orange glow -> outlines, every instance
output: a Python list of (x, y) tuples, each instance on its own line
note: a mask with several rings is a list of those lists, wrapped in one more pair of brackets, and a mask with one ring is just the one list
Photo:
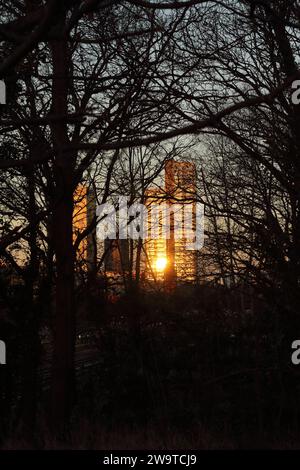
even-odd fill
[[(78, 185), (75, 192), (74, 197), (73, 223), (73, 239), (74, 243), (79, 234), (86, 229), (87, 225), (87, 187), (83, 185)], [(86, 259), (87, 242), (86, 238), (80, 242), (80, 244), (77, 253), (77, 257), (82, 260)]]

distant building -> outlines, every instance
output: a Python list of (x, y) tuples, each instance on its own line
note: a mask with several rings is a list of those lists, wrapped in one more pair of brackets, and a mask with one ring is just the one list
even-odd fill
[[(168, 160), (165, 166), (165, 188), (160, 190), (154, 189), (150, 189), (147, 194), (147, 198), (148, 204), (163, 205), (169, 209), (165, 215), (163, 211), (160, 215), (160, 222), (161, 232), (169, 224), (170, 231), (168, 238), (162, 237), (155, 239), (149, 239), (145, 246), (150, 264), (146, 271), (148, 279), (154, 277), (159, 280), (164, 279), (170, 288), (174, 287), (177, 282), (194, 282), (197, 280), (198, 268), (198, 255), (197, 251), (189, 251), (186, 247), (188, 241), (192, 241), (193, 234), (186, 234), (183, 230), (183, 220), (184, 208), (188, 206), (192, 212), (193, 222), (192, 226), (194, 229), (195, 223), (195, 210), (196, 172), (194, 163), (185, 162), (177, 162), (173, 160)], [(177, 231), (182, 231), (182, 235), (176, 238), (175, 224)], [(151, 221), (150, 219), (150, 233), (151, 231)]]
[(97, 262), (97, 251), (96, 228), (96, 224), (93, 228), (93, 224), (96, 214), (96, 209), (97, 203), (95, 191), (91, 188), (84, 185), (79, 185), (76, 190), (74, 198), (73, 223), (73, 240), (76, 241), (77, 237), (85, 231), (89, 227), (91, 227), (87, 235), (80, 243), (77, 252), (77, 261), (82, 263), (87, 270), (92, 270), (95, 266)]
[[(188, 208), (192, 215), (192, 232), (195, 225), (195, 215), (196, 171), (193, 163), (170, 160), (165, 163), (165, 176), (163, 188), (149, 188), (145, 195), (145, 204), (148, 209), (148, 237), (140, 242), (136, 240), (120, 239), (99, 241), (96, 237), (96, 228), (94, 228), (80, 244), (77, 258), (83, 262), (89, 270), (97, 266), (97, 256), (103, 259), (101, 270), (109, 279), (118, 279), (122, 282), (129, 276), (135, 277), (148, 282), (156, 281), (165, 282), (166, 286), (171, 289), (179, 282), (195, 282), (198, 277), (198, 252), (186, 249), (188, 242), (194, 241), (194, 232), (189, 234), (184, 229), (184, 207)], [(74, 241), (78, 234), (83, 232), (93, 221), (96, 216), (96, 194), (82, 185), (78, 187), (75, 197), (74, 216)], [(159, 226), (158, 233), (153, 237), (153, 228)], [(176, 236), (178, 229), (182, 232), (180, 237)], [(154, 207), (156, 212), (152, 212)]]
[(129, 245), (128, 240), (111, 240), (107, 239), (104, 244), (105, 254), (105, 272), (115, 273), (119, 274), (128, 272), (130, 268), (129, 251)]

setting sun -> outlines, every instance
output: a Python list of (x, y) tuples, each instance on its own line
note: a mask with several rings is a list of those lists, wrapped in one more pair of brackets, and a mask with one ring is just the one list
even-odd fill
[(167, 263), (167, 258), (161, 257), (162, 258), (157, 258), (155, 265), (156, 266), (156, 270), (159, 271), (164, 271), (166, 269)]

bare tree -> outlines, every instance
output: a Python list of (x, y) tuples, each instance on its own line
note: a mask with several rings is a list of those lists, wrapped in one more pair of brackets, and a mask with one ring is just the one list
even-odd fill
[[(2, 2), (1, 6), (4, 20), (0, 28), (1, 48), (5, 58), (0, 68), (0, 75), (11, 80), (13, 87), (13, 106), (6, 107), (1, 114), (1, 139), (4, 151), (0, 169), (26, 169), (28, 185), (39, 175), (40, 198), (44, 198), (46, 211), (17, 227), (11, 227), (1, 242), (1, 249), (5, 249), (15, 241), (31, 233), (33, 245), (40, 222), (47, 228), (47, 241), (55, 253), (55, 332), (53, 370), (52, 413), (53, 424), (59, 428), (68, 421), (74, 397), (74, 352), (75, 330), (74, 280), (75, 251), (72, 227), (75, 189), (91, 165), (102, 160), (106, 151), (115, 151), (106, 177), (109, 183), (117, 161), (122, 157), (119, 151), (130, 147), (145, 146), (180, 136), (207, 132), (225, 135), (253, 161), (267, 169), (289, 194), (292, 210), (292, 243), (288, 254), (293, 274), (291, 280), (296, 289), (299, 277), (299, 111), (287, 101), (286, 91), (300, 74), (297, 63), (297, 47), (299, 20), (296, 2), (235, 2), (204, 2), (200, 0), (154, 2), (145, 0), (129, 0), (121, 3), (105, 1), (63, 1)], [(230, 213), (227, 219), (227, 230), (231, 248), (229, 262), (233, 270), (233, 232)], [(232, 181), (226, 186), (221, 202), (228, 209)], [(36, 205), (36, 191), (31, 184), (31, 216)], [(13, 156), (4, 145), (13, 141), (19, 150)], [(258, 119), (267, 124), (253, 133), (253, 122)], [(272, 137), (281, 141), (265, 144), (262, 140), (271, 131)], [(36, 266), (34, 249), (31, 264)]]

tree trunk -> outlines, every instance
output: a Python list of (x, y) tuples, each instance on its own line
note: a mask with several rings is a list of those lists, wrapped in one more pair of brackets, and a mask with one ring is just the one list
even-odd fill
[(55, 310), (54, 339), (54, 344), (52, 398), (52, 422), (53, 428), (59, 432), (68, 424), (75, 394), (74, 360), (75, 338), (74, 284), (74, 261), (72, 235), (73, 195), (71, 191), (65, 192), (64, 197), (55, 209), (53, 218), (54, 226), (54, 242), (56, 257), (56, 287)]
[(39, 337), (39, 331), (40, 313), (37, 309), (35, 297), (35, 288), (38, 276), (39, 266), (37, 247), (37, 236), (38, 224), (36, 220), (36, 213), (35, 184), (32, 169), (27, 176), (29, 201), (28, 216), (31, 226), (29, 238), (30, 254), (30, 263), (27, 270), (25, 281), (25, 292), (24, 305), (26, 305), (26, 316), (24, 326), (24, 336), (26, 340), (23, 368), (23, 391), (22, 424), (29, 438), (29, 434), (33, 435), (35, 427), (37, 400), (37, 369), (39, 361), (40, 350)]
[[(56, 283), (54, 333), (54, 344), (52, 390), (52, 430), (59, 433), (65, 430), (69, 422), (72, 406), (74, 402), (75, 388), (74, 355), (76, 330), (75, 326), (74, 291), (74, 261), (72, 224), (73, 220), (73, 197), (74, 169), (77, 156), (68, 150), (69, 140), (67, 124), (63, 121), (52, 123), (52, 138), (55, 155), (54, 166), (55, 188), (55, 197), (53, 203), (53, 242), (56, 260)], [(62, 37), (58, 40), (53, 41), (51, 45), (53, 68), (52, 108), (54, 115), (65, 116), (68, 112), (68, 80), (70, 59), (67, 39), (62, 32)], [(63, 32), (63, 23), (60, 28)]]

